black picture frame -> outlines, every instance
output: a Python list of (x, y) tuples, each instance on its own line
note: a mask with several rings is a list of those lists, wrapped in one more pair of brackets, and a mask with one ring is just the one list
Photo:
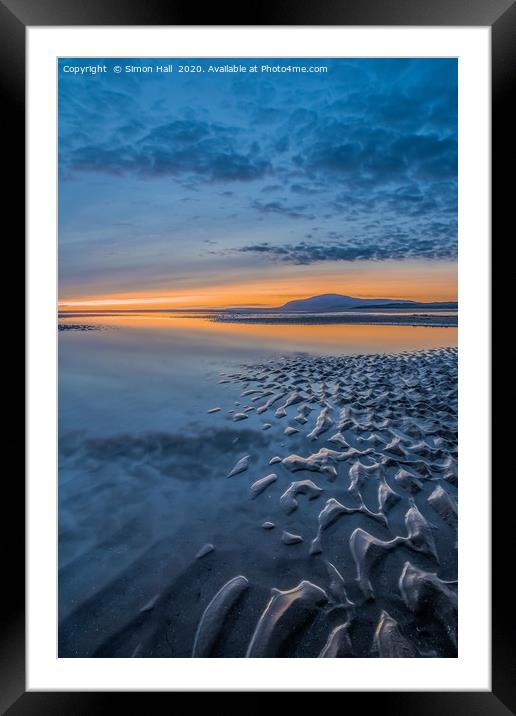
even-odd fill
[[(514, 79), (516, 47), (516, 0), (341, 0), (340, 4), (331, 0), (277, 0), (273, 2), (251, 0), (236, 9), (217, 3), (200, 8), (192, 3), (155, 0), (0, 0), (0, 81), (4, 126), (4, 174), (10, 178), (4, 191), (4, 215), (16, 216), (11, 234), (21, 248), (25, 199), (24, 127), (25, 109), (25, 30), (30, 26), (125, 25), (233, 25), (490, 26), (492, 41), (492, 233), (503, 241), (502, 230), (513, 226), (508, 215), (514, 201), (510, 194), (514, 152), (514, 116), (509, 109), (511, 84)], [(130, 708), (152, 708), (154, 712), (171, 708), (170, 693), (25, 692), (25, 656), (24, 485), (19, 472), (4, 475), (4, 519), (10, 513), (13, 525), (4, 536), (4, 575), (9, 575), (2, 589), (5, 599), (0, 646), (0, 710), (13, 716), (24, 714), (83, 714), (102, 713), (120, 707), (119, 698), (130, 698)], [(511, 525), (503, 489), (493, 481), (492, 554), (493, 591), (492, 596), (492, 692), (374, 692), (346, 693), (346, 709), (352, 704), (368, 708), (380, 708), (382, 713), (430, 715), (445, 713), (468, 716), (485, 715), (500, 716), (516, 712), (516, 651), (510, 637), (514, 611), (514, 598), (507, 575)], [(143, 704), (142, 695), (153, 700)]]

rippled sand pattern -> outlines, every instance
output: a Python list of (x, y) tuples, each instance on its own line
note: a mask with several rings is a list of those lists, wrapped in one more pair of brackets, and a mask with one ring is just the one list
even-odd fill
[[(164, 493), (151, 487), (168, 474), (191, 480), (192, 497), (182, 526), (171, 536), (149, 539), (148, 549), (130, 549), (140, 527), (137, 519), (120, 527), (121, 535), (91, 533), (91, 544), (107, 543), (101, 554), (111, 563), (114, 550), (119, 570), (101, 586), (92, 587), (86, 575), (100, 552), (86, 548), (61, 559), (63, 594), (60, 628), (60, 656), (209, 657), (455, 657), (457, 646), (457, 349), (446, 348), (408, 353), (328, 357), (295, 356), (231, 370), (216, 380), (227, 389), (228, 403), (213, 406), (207, 413), (215, 428), (195, 438), (157, 434), (97, 440), (71, 439), (63, 448), (68, 463), (89, 462), (94, 475), (110, 469), (89, 489), (106, 493), (104, 509), (109, 515), (112, 484), (128, 500), (148, 499), (147, 509), (164, 515)], [(89, 505), (87, 488), (78, 486), (69, 498), (75, 514)]]

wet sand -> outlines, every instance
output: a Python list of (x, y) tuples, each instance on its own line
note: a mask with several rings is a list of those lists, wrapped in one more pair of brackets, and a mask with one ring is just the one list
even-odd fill
[(60, 491), (59, 656), (117, 657), (455, 657), (457, 653), (457, 353), (455, 347), (407, 352), (336, 356), (295, 355), (242, 365), (212, 376), (206, 384), (203, 420), (173, 430), (121, 432), (114, 423), (110, 435), (93, 436), (85, 430), (64, 431), (60, 441)]

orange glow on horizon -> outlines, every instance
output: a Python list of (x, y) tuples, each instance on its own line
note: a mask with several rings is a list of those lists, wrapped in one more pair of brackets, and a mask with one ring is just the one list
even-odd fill
[(424, 301), (457, 301), (457, 265), (452, 263), (435, 268), (408, 266), (381, 272), (375, 267), (356, 273), (350, 272), (343, 276), (343, 272), (324, 275), (309, 267), (293, 275), (274, 276), (269, 274), (266, 278), (230, 283), (224, 283), (186, 288), (102, 294), (61, 298), (59, 302), (59, 310), (66, 311), (96, 309), (100, 310), (119, 309), (201, 309), (243, 306), (262, 308), (279, 307), (288, 301), (328, 293), (337, 293), (362, 298), (382, 298)]

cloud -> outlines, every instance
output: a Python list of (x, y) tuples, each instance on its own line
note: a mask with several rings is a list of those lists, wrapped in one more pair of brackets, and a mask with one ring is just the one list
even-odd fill
[(366, 236), (358, 238), (353, 242), (344, 242), (329, 244), (320, 244), (303, 241), (294, 244), (276, 245), (265, 242), (243, 246), (235, 251), (266, 257), (276, 261), (280, 261), (293, 264), (304, 265), (327, 261), (391, 260), (412, 258), (439, 259), (453, 259), (456, 255), (456, 247), (448, 241), (449, 229), (443, 225), (438, 225), (426, 231), (427, 238), (421, 238), (409, 242), (404, 234), (386, 236), (376, 243), (371, 243), (370, 238)]
[(102, 172), (113, 175), (134, 173), (146, 178), (169, 176), (194, 175), (206, 181), (248, 181), (265, 176), (271, 164), (256, 152), (256, 146), (252, 145), (245, 151), (235, 149), (231, 128), (205, 122), (176, 120), (154, 128), (136, 142), (120, 144), (119, 137), (122, 133), (117, 129), (117, 136), (102, 144), (87, 145), (70, 152), (65, 162), (68, 169), (74, 171)]
[(384, 183), (396, 183), (414, 180), (438, 180), (455, 178), (457, 169), (457, 143), (453, 137), (441, 137), (437, 134), (401, 134), (385, 127), (357, 127), (341, 121), (333, 119), (321, 121), (312, 142), (305, 141), (293, 158), (295, 165), (310, 175), (315, 175), (320, 178), (326, 174), (340, 176), (347, 180), (351, 179), (359, 184), (372, 186)]
[(292, 218), (304, 218), (312, 220), (316, 217), (307, 211), (307, 205), (288, 205), (280, 201), (272, 201), (268, 202), (252, 201), (251, 206), (258, 211), (265, 214), (270, 213), (283, 215)]
[[(236, 254), (250, 264), (257, 258), (301, 264), (332, 260), (347, 261), (396, 259), (409, 257), (448, 258), (457, 256), (457, 61), (452, 59), (328, 59), (328, 74), (273, 77), (199, 74), (172, 78), (110, 73), (92, 78), (61, 76), (59, 82), (59, 124), (61, 252), (60, 271), (75, 283), (79, 275), (114, 274), (123, 270), (148, 282), (162, 275), (164, 258), (171, 254), (176, 271), (196, 272), (199, 247), (205, 239), (217, 239), (215, 255)], [(120, 225), (122, 219), (144, 227), (145, 245)], [(105, 259), (112, 247), (117, 251), (112, 263)]]

